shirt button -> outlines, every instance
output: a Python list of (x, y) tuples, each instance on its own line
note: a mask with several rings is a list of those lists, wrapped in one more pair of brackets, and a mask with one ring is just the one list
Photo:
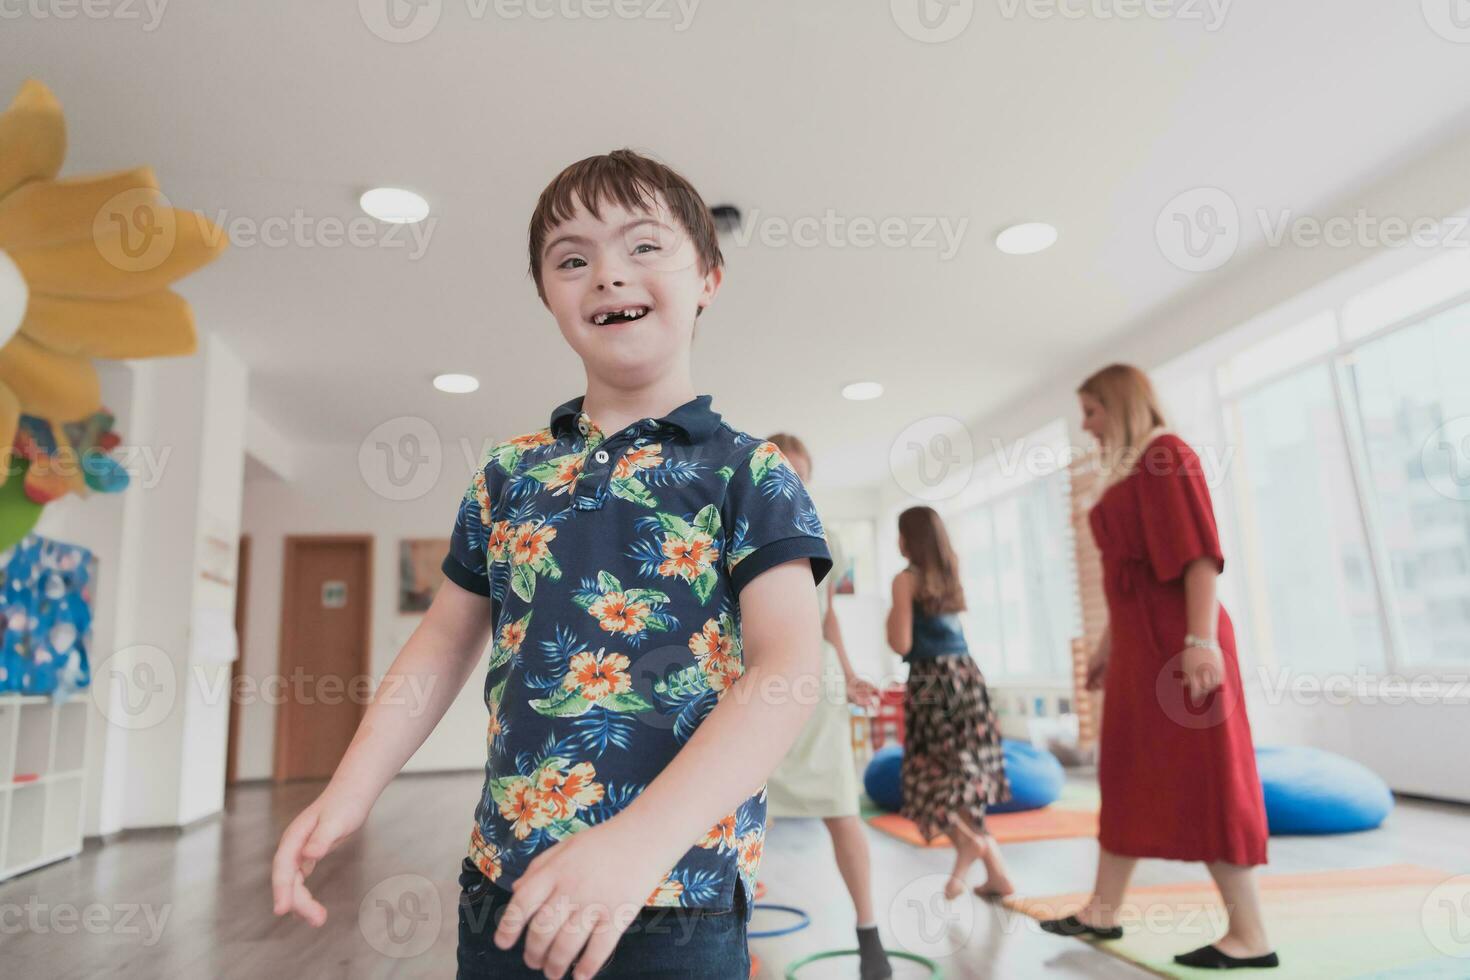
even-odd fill
[(578, 421), (578, 428), (581, 434), (585, 436), (589, 433), (589, 427), (586, 421)]
[(595, 458), (598, 463), (605, 463), (608, 461), (609, 457), (607, 452), (602, 450), (598, 450), (595, 455)]

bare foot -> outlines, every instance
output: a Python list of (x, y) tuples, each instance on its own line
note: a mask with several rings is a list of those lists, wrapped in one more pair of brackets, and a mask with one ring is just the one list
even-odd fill
[(944, 894), (946, 899), (953, 901), (967, 890), (966, 876), (970, 866), (978, 860), (984, 860), (983, 842), (979, 842), (960, 825), (952, 822), (949, 835), (956, 850), (955, 864), (945, 885)]
[(1015, 889), (1011, 881), (1004, 877), (998, 878), (992, 873), (983, 884), (976, 886), (973, 890), (974, 894), (982, 898), (1002, 898), (1013, 894)]
[(1007, 868), (1002, 858), (999, 847), (991, 836), (987, 834), (981, 838), (983, 849), (981, 858), (987, 870), (987, 881), (975, 889), (975, 893), (982, 897), (1004, 897), (1015, 892), (1014, 886), (1009, 878)]
[(969, 888), (966, 879), (970, 867), (977, 860), (977, 856), (967, 846), (958, 849), (955, 865), (950, 874), (944, 889), (945, 898), (951, 901), (955, 900)]

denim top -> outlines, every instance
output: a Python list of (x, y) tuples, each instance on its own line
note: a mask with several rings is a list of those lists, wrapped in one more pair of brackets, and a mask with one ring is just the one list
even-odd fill
[(958, 613), (944, 613), (930, 616), (924, 613), (916, 600), (913, 604), (912, 645), (904, 660), (934, 659), (942, 656), (968, 654), (969, 650), (961, 625)]

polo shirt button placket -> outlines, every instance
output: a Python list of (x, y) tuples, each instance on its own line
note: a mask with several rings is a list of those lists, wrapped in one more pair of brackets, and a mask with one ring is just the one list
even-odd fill
[[(589, 483), (595, 487), (596, 480), (589, 480), (589, 477), (595, 477), (595, 473), (589, 473), (585, 464), (575, 481), (573, 489), (574, 496), (573, 505), (576, 509), (594, 509), (600, 506), (600, 499), (595, 489), (589, 494), (582, 491)], [(585, 442), (591, 431), (589, 418), (585, 412), (578, 415), (577, 420), (577, 429), (584, 438), (582, 451), (586, 452)], [(598, 455), (604, 455), (601, 450)]]
[(610, 470), (604, 466), (609, 455), (604, 451), (600, 450), (594, 456), (599, 466), (589, 473), (584, 471), (583, 478), (588, 480), (590, 492), (584, 499), (586, 509), (600, 509), (604, 501)]

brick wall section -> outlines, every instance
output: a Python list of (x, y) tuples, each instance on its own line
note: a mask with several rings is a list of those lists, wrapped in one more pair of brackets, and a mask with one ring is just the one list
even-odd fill
[(1079, 718), (1079, 744), (1084, 748), (1095, 744), (1100, 718), (1101, 694), (1085, 691), (1086, 664), (1107, 623), (1107, 612), (1103, 588), (1100, 558), (1088, 521), (1088, 512), (1102, 477), (1092, 461), (1085, 458), (1074, 462), (1070, 468), (1071, 488), (1071, 510), (1078, 590), (1083, 635), (1072, 642), (1076, 708)]

